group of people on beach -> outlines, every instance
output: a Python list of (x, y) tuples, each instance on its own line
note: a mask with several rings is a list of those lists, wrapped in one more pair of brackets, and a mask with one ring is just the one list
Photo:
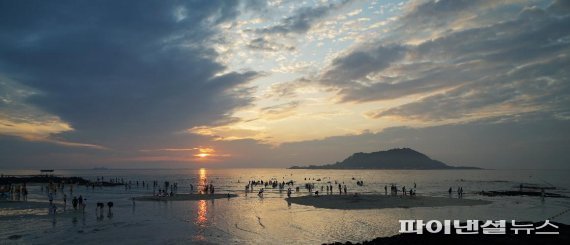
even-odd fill
[[(87, 205), (87, 200), (85, 197), (84, 199), (82, 195), (79, 195), (79, 197), (74, 196), (72, 200), (72, 206), (74, 210), (77, 210), (78, 208), (84, 212)], [(66, 204), (66, 197), (64, 197), (64, 207)]]
[(28, 196), (28, 190), (26, 184), (27, 183), (25, 183), (17, 185), (18, 184), (11, 184), (3, 186), (0, 186), (0, 195), (3, 197), (8, 198), (8, 197), (13, 200), (18, 200), (16, 201), (22, 200), (26, 201)]
[[(67, 204), (67, 195), (64, 190), (65, 188), (65, 182), (61, 182), (55, 183), (51, 181), (45, 186), (45, 188), (42, 184), (40, 188), (41, 192), (45, 191), (49, 202), (48, 211), (49, 214), (56, 214), (58, 208), (53, 199), (57, 196), (59, 190), (63, 195), (62, 199), (63, 203), (63, 209), (66, 210)], [(81, 210), (86, 204), (86, 200), (80, 194), (79, 199), (76, 197), (72, 200), (72, 204), (75, 210), (79, 207)], [(69, 191), (71, 195), (73, 192), (73, 184), (69, 183)]]
[[(157, 181), (153, 181), (153, 194), (154, 196), (163, 197), (170, 197), (175, 196), (178, 190), (178, 183), (171, 183), (168, 181), (164, 181), (164, 188), (159, 188), (157, 192), (156, 189), (158, 187), (158, 183)], [(204, 179), (202, 179), (201, 182), (204, 182), (200, 185), (198, 185), (198, 193), (201, 194), (215, 194), (216, 188), (211, 181), (209, 183)], [(195, 192), (194, 191), (195, 186), (193, 184), (189, 184), (190, 192), (191, 193)], [(144, 187), (144, 183), (143, 181), (143, 185)]]
[[(96, 214), (99, 218), (99, 216), (103, 216), (105, 204), (102, 202), (97, 202), (96, 205)], [(109, 201), (108, 203), (107, 201), (108, 213), (108, 217), (110, 217), (113, 215), (112, 212), (112, 208), (114, 205), (115, 204), (111, 201)]]
[[(164, 181), (164, 186), (163, 188), (159, 188), (157, 192), (158, 185), (159, 187), (158, 181), (153, 181), (153, 194), (154, 196), (163, 197), (168, 197), (173, 196), (177, 193), (178, 189), (178, 183), (171, 183), (168, 181)], [(136, 185), (138, 188), (139, 184), (139, 181), (136, 181)], [(143, 185), (144, 189), (145, 183), (146, 182), (142, 181)], [(146, 184), (148, 190), (148, 184)], [(130, 180), (129, 183), (131, 182)]]
[[(63, 210), (66, 210), (68, 201), (67, 193), (64, 193), (65, 183), (56, 183), (50, 182), (45, 186), (41, 185), (40, 191), (46, 193), (49, 203), (48, 209), (48, 213), (53, 215), (57, 214), (58, 207), (54, 199), (58, 194), (58, 190), (63, 193), (62, 202), (63, 200)], [(71, 206), (75, 211), (79, 210), (84, 213), (85, 213), (87, 205), (87, 199), (82, 195), (74, 196), (71, 200)], [(101, 212), (102, 214), (103, 209), (102, 207), (104, 206), (102, 202), (97, 202), (96, 207), (96, 213)], [(109, 209), (109, 214), (112, 215), (111, 210), (113, 206), (113, 202), (109, 201), (111, 202), (107, 202), (107, 206)], [(68, 182), (69, 186), (69, 194), (73, 195), (73, 188), (74, 184)], [(90, 183), (85, 184), (88, 188), (93, 185)], [(97, 180), (97, 182), (102, 181), (103, 178)]]
[[(348, 195), (348, 188), (345, 182), (333, 181), (330, 178), (326, 177), (324, 179), (320, 178), (303, 178), (306, 180), (313, 180), (318, 182), (306, 182), (303, 186), (295, 186), (295, 181), (291, 180), (286, 182), (283, 180), (282, 182), (273, 179), (268, 181), (260, 180), (249, 180), (245, 186), (245, 194), (250, 193), (254, 191), (256, 186), (261, 186), (258, 192), (258, 196), (263, 197), (265, 190), (269, 188), (278, 189), (280, 193), (287, 187), (286, 193), (288, 198), (294, 193), (300, 193), (300, 188), (304, 187), (310, 195), (318, 196), (322, 193), (326, 193), (327, 195), (331, 195), (335, 193), (335, 190), (338, 190), (339, 195)], [(356, 183), (357, 186), (364, 186), (364, 180), (357, 180)], [(324, 181), (328, 178), (330, 180), (324, 183)], [(323, 180), (322, 184), (318, 183)], [(410, 192), (411, 194), (416, 192)], [(237, 182), (240, 183), (239, 179)]]
[(201, 193), (204, 194), (211, 193), (209, 194), (214, 194), (215, 192), (215, 188), (213, 184), (211, 182), (210, 184), (206, 184), (204, 185), (202, 190)]
[[(74, 210), (78, 210), (78, 209), (84, 212), (87, 205), (87, 199), (85, 198), (81, 195), (78, 196), (80, 197), (74, 196), (72, 200), (71, 199), (71, 204)], [(49, 213), (52, 214), (56, 214), (57, 212), (57, 206), (54, 201), (54, 197), (58, 194), (55, 192), (48, 191), (47, 194), (48, 199), (49, 203)], [(67, 195), (65, 192), (63, 195), (63, 207), (65, 211), (67, 207)]]
[[(341, 183), (337, 183), (335, 180), (335, 185), (338, 184), (338, 189), (339, 195), (345, 194), (346, 195), (348, 193), (346, 183), (345, 185), (343, 181), (341, 186)], [(330, 195), (332, 195), (334, 191), (334, 189), (332, 183), (329, 182), (326, 186), (326, 193)], [(321, 191), (323, 191), (323, 186), (321, 186)], [(318, 191), (317, 191), (315, 193), (318, 197)], [(311, 191), (310, 189), (309, 192)]]
[[(413, 185), (413, 188), (406, 189), (406, 186), (402, 186), (401, 191), (401, 195), (403, 196), (407, 196), (407, 195), (411, 196), (415, 196), (416, 194), (416, 190), (417, 186), (415, 182)], [(396, 184), (391, 184), (390, 187), (390, 195), (394, 196), (398, 196), (399, 189)], [(386, 195), (388, 195), (388, 186), (386, 185), (384, 186), (385, 194)]]
[[(270, 187), (274, 189), (278, 187), (279, 191), (283, 191), (285, 188), (285, 186), (292, 186), (294, 182), (292, 180), (287, 182), (284, 181), (280, 182), (276, 180), (271, 180), (267, 181), (261, 180), (249, 180), (245, 187), (245, 193), (252, 192), (254, 191), (254, 187), (259, 186), (262, 188), (266, 189)], [(258, 195), (260, 194), (258, 191)], [(239, 179), (238, 182), (239, 184)]]
[[(458, 198), (462, 198), (464, 193), (463, 190), (464, 189), (460, 186), (458, 187), (457, 188), (457, 194)], [(448, 193), (451, 198), (453, 190), (453, 189), (451, 186), (448, 191)]]

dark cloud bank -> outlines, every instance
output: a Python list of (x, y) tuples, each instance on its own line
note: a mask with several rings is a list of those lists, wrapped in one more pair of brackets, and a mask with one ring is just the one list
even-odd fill
[[(217, 24), (237, 16), (236, 1), (222, 2), (209, 1), (198, 3), (183, 1), (175, 4), (153, 1), (120, 2), (116, 1), (100, 2), (80, 1), (58, 2), (34, 1), (4, 2), (2, 7), (0, 60), (4, 65), (2, 71), (21, 83), (39, 89), (42, 93), (29, 99), (31, 103), (60, 117), (82, 131), (123, 133), (127, 131), (168, 131), (193, 125), (207, 123), (223, 118), (228, 111), (249, 103), (251, 99), (231, 94), (231, 90), (255, 77), (256, 72), (232, 73), (216, 76), (226, 68), (213, 60), (217, 55), (206, 45)], [(181, 12), (183, 16), (175, 16), (176, 11)]]
[[(223, 65), (215, 61), (217, 54), (209, 48), (212, 35), (216, 33), (218, 24), (235, 19), (242, 8), (240, 1), (37, 1), (5, 1), (0, 4), (0, 74), (26, 86), (36, 89), (39, 93), (29, 97), (27, 102), (47, 112), (58, 116), (76, 130), (56, 137), (68, 140), (102, 145), (111, 149), (134, 149), (163, 144), (178, 144), (192, 141), (191, 137), (183, 137), (172, 134), (193, 126), (226, 120), (229, 113), (237, 108), (249, 105), (252, 100), (247, 94), (247, 82), (259, 75), (254, 71), (226, 72)], [(22, 143), (15, 142), (10, 148), (33, 148), (15, 146)], [(14, 141), (6, 137), (3, 141)]]

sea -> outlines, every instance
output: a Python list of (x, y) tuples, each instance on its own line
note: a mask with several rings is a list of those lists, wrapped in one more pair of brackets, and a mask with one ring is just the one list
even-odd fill
[[(77, 176), (96, 181), (98, 177), (104, 180), (117, 179), (132, 183), (130, 189), (123, 186), (96, 188), (76, 186), (71, 194), (67, 186), (63, 189), (68, 198), (67, 207), (63, 207), (63, 193), (57, 193), (55, 200), (59, 208), (56, 214), (48, 214), (48, 197), (41, 184), (29, 184), (28, 201), (45, 203), (24, 209), (0, 205), (0, 244), (317, 244), (348, 241), (357, 242), (398, 234), (401, 220), (464, 220), (473, 219), (480, 220), (553, 221), (570, 224), (570, 198), (544, 198), (533, 196), (481, 196), (476, 192), (518, 190), (520, 185), (547, 188), (546, 192), (570, 196), (570, 170), (353, 170), (253, 169), (202, 169), (151, 169), (55, 170), (53, 174), (57, 176)], [(300, 187), (300, 191), (292, 196), (309, 195), (304, 185), (311, 182), (318, 190), (329, 183), (339, 183), (347, 185), (348, 193), (371, 194), (384, 194), (384, 187), (394, 184), (408, 189), (415, 185), (417, 195), (455, 198), (457, 188), (462, 186), (465, 199), (479, 199), (493, 201), (489, 205), (353, 210), (325, 209), (287, 203), (285, 191), (267, 188), (262, 199), (257, 195), (258, 185), (253, 193), (245, 194), (245, 185), (251, 180), (294, 181), (294, 185)], [(152, 195), (154, 187), (142, 187), (142, 180), (146, 184), (156, 180), (161, 187), (164, 182), (177, 183), (179, 193), (189, 193), (191, 184), (195, 186), (204, 181), (214, 184), (216, 193), (233, 193), (239, 197), (212, 200), (180, 201), (132, 201), (133, 197)], [(88, 200), (85, 213), (71, 209), (70, 198), (81, 195)], [(96, 202), (114, 202), (111, 216), (106, 208), (103, 216), (96, 214)], [(1, 175), (30, 175), (39, 174), (39, 170), (0, 170)], [(453, 190), (452, 197), (447, 193), (450, 186)], [(363, 181), (363, 186), (356, 185), (357, 181)]]

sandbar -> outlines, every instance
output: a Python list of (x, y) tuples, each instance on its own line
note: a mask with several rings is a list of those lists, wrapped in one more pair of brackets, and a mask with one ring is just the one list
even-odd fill
[(373, 209), (396, 208), (432, 207), (455, 206), (469, 206), (490, 204), (491, 201), (470, 199), (462, 199), (443, 197), (415, 196), (398, 196), (376, 195), (360, 195), (356, 196), (350, 195), (324, 195), (320, 196), (303, 196), (287, 198), (287, 202), (301, 205), (312, 206), (317, 208), (336, 209), (346, 210), (361, 209)]
[(237, 197), (237, 195), (235, 194), (177, 194), (173, 196), (147, 196), (135, 197), (135, 200), (144, 201), (172, 201), (205, 200), (210, 200), (215, 199), (228, 198)]

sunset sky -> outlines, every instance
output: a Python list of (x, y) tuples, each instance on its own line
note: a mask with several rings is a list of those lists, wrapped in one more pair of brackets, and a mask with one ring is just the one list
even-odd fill
[(334, 163), (354, 153), (410, 147), (449, 164), (490, 168), (569, 168), (570, 157), (570, 1), (465, 0), (415, 1), (295, 1), (27, 1), (0, 1), (0, 168), (89, 168), (101, 166), (115, 168), (276, 167)]

